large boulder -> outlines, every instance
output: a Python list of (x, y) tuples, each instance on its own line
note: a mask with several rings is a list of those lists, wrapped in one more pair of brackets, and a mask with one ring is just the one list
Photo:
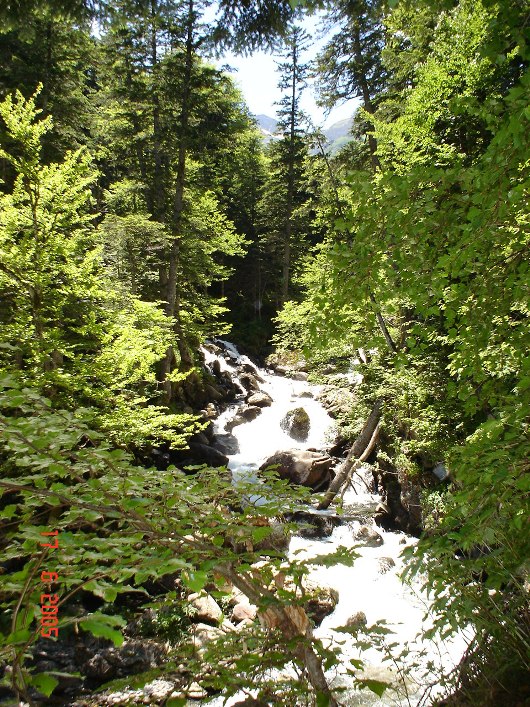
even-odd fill
[(262, 383), (264, 382), (264, 380), (254, 365), (246, 362), (239, 364), (237, 369), (239, 373), (248, 373), (252, 375), (256, 380)]
[(281, 479), (288, 479), (291, 483), (308, 487), (314, 490), (320, 490), (328, 486), (332, 475), (331, 469), (334, 463), (333, 459), (327, 455), (319, 452), (295, 449), (277, 453), (271, 457), (261, 466), (261, 471), (271, 466), (278, 466), (278, 473)]
[(307, 594), (307, 599), (304, 606), (306, 613), (314, 622), (317, 627), (322, 623), (323, 619), (332, 613), (337, 605), (339, 600), (338, 592), (333, 588), (319, 585), (309, 580), (305, 580), (304, 587)]
[(255, 375), (249, 373), (243, 372), (239, 377), (239, 382), (247, 392), (259, 392), (259, 385)]
[(240, 408), (238, 412), (233, 419), (229, 421), (226, 425), (226, 429), (230, 431), (236, 426), (253, 420), (262, 412), (261, 408), (257, 406), (248, 405)]
[(207, 594), (198, 594), (196, 593), (189, 596), (188, 600), (191, 606), (196, 612), (193, 617), (193, 621), (196, 623), (205, 623), (214, 625), (218, 625), (223, 618), (223, 612), (213, 597)]
[(213, 467), (226, 466), (228, 463), (228, 457), (213, 447), (208, 445), (196, 443), (192, 443), (189, 445), (190, 451), (190, 456), (192, 457), (192, 461), (197, 464), (206, 464)]
[(220, 434), (215, 436), (213, 446), (224, 455), (231, 455), (238, 454), (240, 450), (239, 447), (239, 443), (237, 439), (234, 435), (230, 433)]
[(273, 401), (271, 397), (268, 393), (261, 391), (254, 393), (247, 398), (247, 403), (252, 406), (256, 406), (262, 408), (271, 406)]
[(299, 524), (295, 534), (308, 539), (320, 539), (331, 536), (334, 528), (341, 524), (341, 520), (337, 517), (308, 511), (298, 511), (284, 515), (287, 521)]
[(361, 543), (367, 547), (373, 547), (371, 548), (379, 547), (383, 545), (384, 541), (383, 537), (376, 531), (372, 528), (366, 525), (361, 527), (355, 532), (354, 537), (355, 541)]
[(306, 441), (309, 433), (310, 425), (310, 419), (308, 414), (303, 407), (298, 407), (288, 412), (282, 420), (280, 424), (281, 428), (294, 439), (301, 442)]

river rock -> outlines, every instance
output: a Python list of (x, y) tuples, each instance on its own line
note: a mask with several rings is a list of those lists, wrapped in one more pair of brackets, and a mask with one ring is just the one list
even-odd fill
[(317, 396), (317, 400), (321, 403), (331, 417), (340, 419), (348, 416), (356, 402), (355, 394), (347, 388), (326, 385), (321, 387), (321, 390)]
[(196, 443), (191, 443), (189, 446), (193, 463), (198, 464), (206, 464), (213, 467), (227, 466), (228, 462), (228, 457), (213, 447), (208, 445)]
[(273, 401), (271, 397), (268, 393), (261, 391), (254, 393), (247, 398), (247, 403), (252, 406), (256, 406), (262, 408), (271, 406)]
[(259, 392), (259, 386), (258, 382), (254, 374), (243, 372), (239, 377), (239, 381), (244, 388), (249, 392)]
[(361, 543), (367, 547), (373, 547), (373, 548), (381, 546), (384, 542), (383, 537), (372, 528), (368, 526), (362, 526), (354, 533), (354, 540)]
[(226, 429), (230, 431), (236, 426), (254, 420), (262, 411), (260, 407), (256, 406), (252, 406), (248, 405), (240, 408), (238, 412), (233, 419), (229, 421), (226, 425)]
[(321, 624), (324, 618), (332, 613), (337, 605), (339, 600), (339, 593), (333, 588), (325, 586), (321, 586), (314, 582), (306, 579), (303, 584), (307, 597), (304, 607), (308, 616), (312, 619), (317, 627)]
[(360, 628), (367, 625), (367, 618), (364, 612), (359, 611), (349, 617), (346, 623), (346, 626), (354, 628)]
[(239, 443), (237, 439), (233, 434), (229, 433), (221, 434), (215, 436), (214, 443), (214, 447), (224, 455), (233, 455), (239, 453)]
[(379, 571), (380, 574), (384, 574), (390, 571), (396, 564), (393, 558), (389, 557), (383, 557), (378, 559)]
[(310, 511), (297, 511), (290, 514), (286, 514), (286, 520), (300, 524), (296, 532), (302, 537), (309, 539), (320, 539), (331, 535), (335, 527), (341, 524), (340, 519), (323, 514), (308, 512)]
[(292, 374), (292, 379), (298, 381), (307, 381), (308, 379), (308, 373), (304, 372), (296, 372)]
[(222, 629), (218, 627), (209, 625), (203, 623), (199, 623), (194, 626), (193, 639), (194, 646), (200, 650), (204, 648), (209, 642), (218, 640), (224, 636), (224, 633)]
[(257, 614), (257, 607), (248, 603), (239, 603), (233, 608), (231, 616), (231, 620), (236, 624), (246, 620), (254, 621)]
[(280, 478), (287, 479), (293, 484), (305, 486), (317, 491), (328, 485), (331, 479), (331, 469), (335, 461), (326, 454), (305, 450), (294, 449), (282, 452), (278, 452), (267, 460), (259, 469), (263, 470), (270, 466), (277, 465)]
[(196, 613), (193, 617), (194, 622), (199, 623), (207, 623), (215, 625), (219, 624), (223, 617), (223, 612), (213, 597), (207, 594), (193, 594), (188, 597), (189, 604), (195, 609)]
[(282, 420), (280, 424), (281, 428), (288, 434), (296, 440), (302, 442), (306, 441), (309, 433), (310, 425), (310, 419), (308, 414), (304, 408), (298, 407), (288, 412)]
[(252, 364), (246, 362), (239, 365), (238, 368), (238, 373), (247, 373), (252, 375), (257, 381), (262, 383), (265, 382), (261, 375), (259, 373), (257, 368)]

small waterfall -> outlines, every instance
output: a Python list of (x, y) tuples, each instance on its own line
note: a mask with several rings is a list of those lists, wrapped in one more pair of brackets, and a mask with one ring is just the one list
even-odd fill
[[(428, 704), (424, 693), (429, 682), (434, 682), (443, 669), (449, 669), (459, 662), (469, 639), (462, 635), (442, 646), (420, 637), (431, 625), (426, 616), (430, 603), (417, 582), (412, 586), (403, 584), (399, 577), (404, 564), (400, 554), (405, 546), (415, 544), (418, 540), (401, 532), (387, 532), (376, 526), (372, 516), (381, 497), (371, 493), (371, 474), (366, 466), (356, 478), (344, 498), (344, 523), (335, 528), (330, 536), (322, 539), (310, 539), (296, 535), (291, 539), (289, 557), (310, 561), (314, 557), (332, 553), (340, 546), (355, 547), (360, 556), (352, 567), (339, 564), (329, 567), (313, 564), (309, 578), (320, 585), (334, 588), (339, 593), (339, 601), (335, 609), (313, 633), (327, 646), (339, 646), (343, 665), (347, 667), (348, 661), (362, 659), (366, 667), (361, 677), (391, 683), (397, 690), (387, 690), (381, 698), (367, 690), (354, 690), (346, 670), (336, 669), (327, 676), (332, 685), (346, 687), (340, 701), (344, 706), (363, 705), (395, 705), (411, 707)], [(231, 434), (237, 439), (239, 451), (229, 456), (229, 466), (235, 478), (252, 478), (262, 463), (276, 452), (291, 449), (328, 450), (333, 444), (334, 422), (316, 398), (320, 388), (306, 381), (289, 379), (257, 367), (231, 343), (218, 340), (219, 352), (204, 349), (206, 364), (228, 371), (236, 381), (243, 372), (254, 370), (261, 391), (269, 394), (273, 401), (256, 418), (233, 427)], [(368, 626), (384, 621), (391, 632), (386, 644), (393, 644), (386, 652), (374, 647), (361, 653), (351, 635), (335, 631), (357, 615), (366, 620)], [(305, 442), (296, 441), (283, 430), (280, 423), (288, 411), (303, 406), (310, 419), (309, 435)], [(242, 391), (236, 402), (220, 415), (215, 424), (215, 434), (225, 435), (232, 419), (244, 408), (247, 391), (240, 385)], [(226, 702), (219, 697), (207, 703), (212, 706), (232, 705), (242, 698), (240, 694)], [(354, 539), (361, 529), (371, 534), (372, 542), (367, 543)], [(408, 649), (409, 655), (403, 662), (397, 659), (403, 649)], [(353, 365), (347, 376), (348, 380), (358, 376)], [(323, 516), (333, 511), (321, 511)], [(429, 695), (436, 694), (436, 687)]]

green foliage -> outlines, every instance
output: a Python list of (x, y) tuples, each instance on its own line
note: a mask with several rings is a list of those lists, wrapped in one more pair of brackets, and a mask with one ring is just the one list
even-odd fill
[(375, 173), (351, 171), (345, 180), (349, 186), (348, 200), (306, 271), (304, 302), (287, 306), (279, 316), (279, 340), (285, 346), (304, 347), (308, 360), (319, 361), (334, 351), (372, 350), (359, 394), (368, 404), (378, 397), (384, 399), (384, 434), (393, 464), (410, 475), (444, 460), (454, 482), (445, 496), (425, 496), (425, 510), (430, 532), (420, 544), (414, 571), (428, 570), (426, 585), (434, 591), (437, 628), (444, 636), (469, 623), (477, 630), (477, 655), (489, 645), (506, 645), (513, 670), (528, 668), (529, 627), (522, 608), (527, 599), (528, 528), (524, 519), (528, 506), (528, 432), (530, 401), (528, 394), (528, 285), (530, 128), (528, 50), (519, 28), (529, 21), (526, 9), (515, 3), (463, 2), (457, 4), (400, 2), (386, 21), (391, 33), (384, 54), (393, 91), (377, 96), (373, 122), (379, 164)]
[[(270, 577), (260, 578), (250, 566), (263, 555), (252, 547), (265, 518), (272, 520), (284, 511), (297, 508), (302, 498), (307, 498), (307, 489), (293, 494), (286, 481), (277, 481), (272, 473), (265, 478), (267, 503), (258, 507), (245, 503), (241, 511), (228, 511), (242, 506), (242, 500), (256, 492), (255, 484), (242, 482), (236, 487), (217, 470), (205, 469), (191, 477), (172, 467), (163, 472), (135, 466), (127, 453), (113, 448), (88, 425), (93, 414), (88, 410), (67, 411), (53, 408), (50, 401), (28, 388), (20, 388), (15, 378), (3, 378), (0, 399), (0, 427), (3, 474), (0, 483), (2, 502), (0, 517), (4, 534), (4, 560), (17, 563), (21, 570), (1, 576), (2, 610), (12, 617), (11, 626), (1, 635), (0, 654), (14, 666), (13, 683), (21, 695), (29, 678), (24, 663), (25, 654), (38, 635), (35, 610), (43, 587), (38, 574), (44, 569), (60, 575), (54, 589), (59, 595), (60, 632), (70, 624), (120, 644), (122, 640), (119, 630), (125, 623), (118, 613), (73, 613), (71, 599), (81, 590), (95, 595), (111, 605), (120, 594), (141, 590), (144, 582), (178, 572), (184, 586), (196, 591), (220, 577), (240, 573), (255, 593), (261, 587), (269, 606), (281, 600), (266, 596)], [(177, 602), (174, 610), (161, 611), (155, 628), (177, 640), (186, 626), (186, 613)], [(225, 649), (230, 660), (254, 661), (255, 670), (261, 674), (261, 638), (249, 636), (245, 658), (236, 658), (241, 649), (227, 642)], [(279, 633), (271, 639), (277, 647), (266, 659), (277, 666), (291, 662), (292, 654), (280, 647), (283, 639)], [(224, 666), (218, 666), (227, 687), (249, 685), (252, 676), (237, 672), (227, 684)], [(42, 533), (52, 529), (59, 531), (57, 550), (42, 549)], [(269, 572), (283, 560), (274, 550), (263, 551), (270, 557)], [(295, 564), (283, 570), (298, 577), (304, 570)], [(291, 592), (282, 591), (285, 601), (303, 602)]]
[(140, 301), (118, 285), (104, 270), (92, 225), (90, 186), (96, 177), (84, 148), (67, 154), (64, 161), (43, 166), (41, 162), (41, 140), (52, 123), (50, 119), (39, 120), (34, 96), (26, 101), (19, 92), (0, 104), (0, 114), (6, 126), (12, 149), (0, 153), (13, 167), (17, 175), (12, 191), (0, 194), (0, 214), (1, 232), (0, 287), (5, 303), (2, 311), (3, 331), (2, 367), (5, 372), (17, 371), (26, 383), (49, 393), (57, 403), (73, 408), (86, 404), (99, 406), (99, 426), (107, 430), (117, 443), (140, 445), (162, 439), (176, 446), (184, 446), (186, 438), (199, 426), (191, 415), (167, 415), (167, 410), (148, 403), (159, 394), (154, 370), (173, 340), (171, 323), (155, 303)]

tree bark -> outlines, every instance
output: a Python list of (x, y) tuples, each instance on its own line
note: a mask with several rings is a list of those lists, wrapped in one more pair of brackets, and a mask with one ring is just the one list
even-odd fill
[(311, 624), (304, 609), (296, 605), (286, 605), (280, 602), (271, 591), (249, 578), (237, 573), (233, 568), (222, 565), (215, 569), (219, 574), (227, 579), (250, 599), (252, 603), (258, 606), (266, 600), (268, 607), (258, 613), (261, 622), (267, 628), (280, 630), (283, 636), (289, 641), (295, 642), (294, 655), (306, 669), (309, 682), (317, 692), (327, 697), (329, 707), (339, 707), (327, 683), (321, 661), (311, 644), (312, 640), (312, 631)]
[[(193, 365), (193, 360), (187, 343), (180, 316), (180, 296), (178, 292), (178, 272), (180, 256), (180, 247), (182, 223), (182, 216), (184, 208), (184, 193), (186, 181), (186, 163), (188, 144), (189, 112), (190, 108), (192, 69), (193, 65), (193, 36), (195, 27), (194, 8), (194, 0), (189, 0), (186, 33), (186, 47), (182, 102), (179, 121), (180, 125), (180, 136), (173, 203), (172, 224), (173, 240), (169, 255), (169, 265), (165, 287), (166, 315), (175, 319), (175, 333), (181, 361), (181, 369), (185, 371), (191, 369)], [(161, 371), (166, 397), (171, 398), (171, 384), (166, 380), (175, 359), (173, 348), (170, 347), (162, 364)]]
[(382, 403), (378, 399), (365, 423), (361, 432), (352, 446), (346, 458), (335, 477), (324, 497), (317, 507), (318, 510), (323, 510), (329, 507), (333, 500), (340, 491), (344, 484), (348, 482), (352, 475), (369, 456), (374, 448), (379, 434)]
[[(354, 46), (355, 58), (356, 63), (359, 68), (356, 79), (357, 79), (362, 94), (364, 110), (370, 115), (374, 115), (374, 108), (372, 102), (367, 78), (365, 73), (362, 69), (364, 63), (359, 24), (355, 21), (352, 31), (352, 37)], [(375, 138), (372, 134), (368, 134), (368, 142), (373, 170), (375, 171), (380, 168), (380, 163), (377, 154), (377, 142)]]

